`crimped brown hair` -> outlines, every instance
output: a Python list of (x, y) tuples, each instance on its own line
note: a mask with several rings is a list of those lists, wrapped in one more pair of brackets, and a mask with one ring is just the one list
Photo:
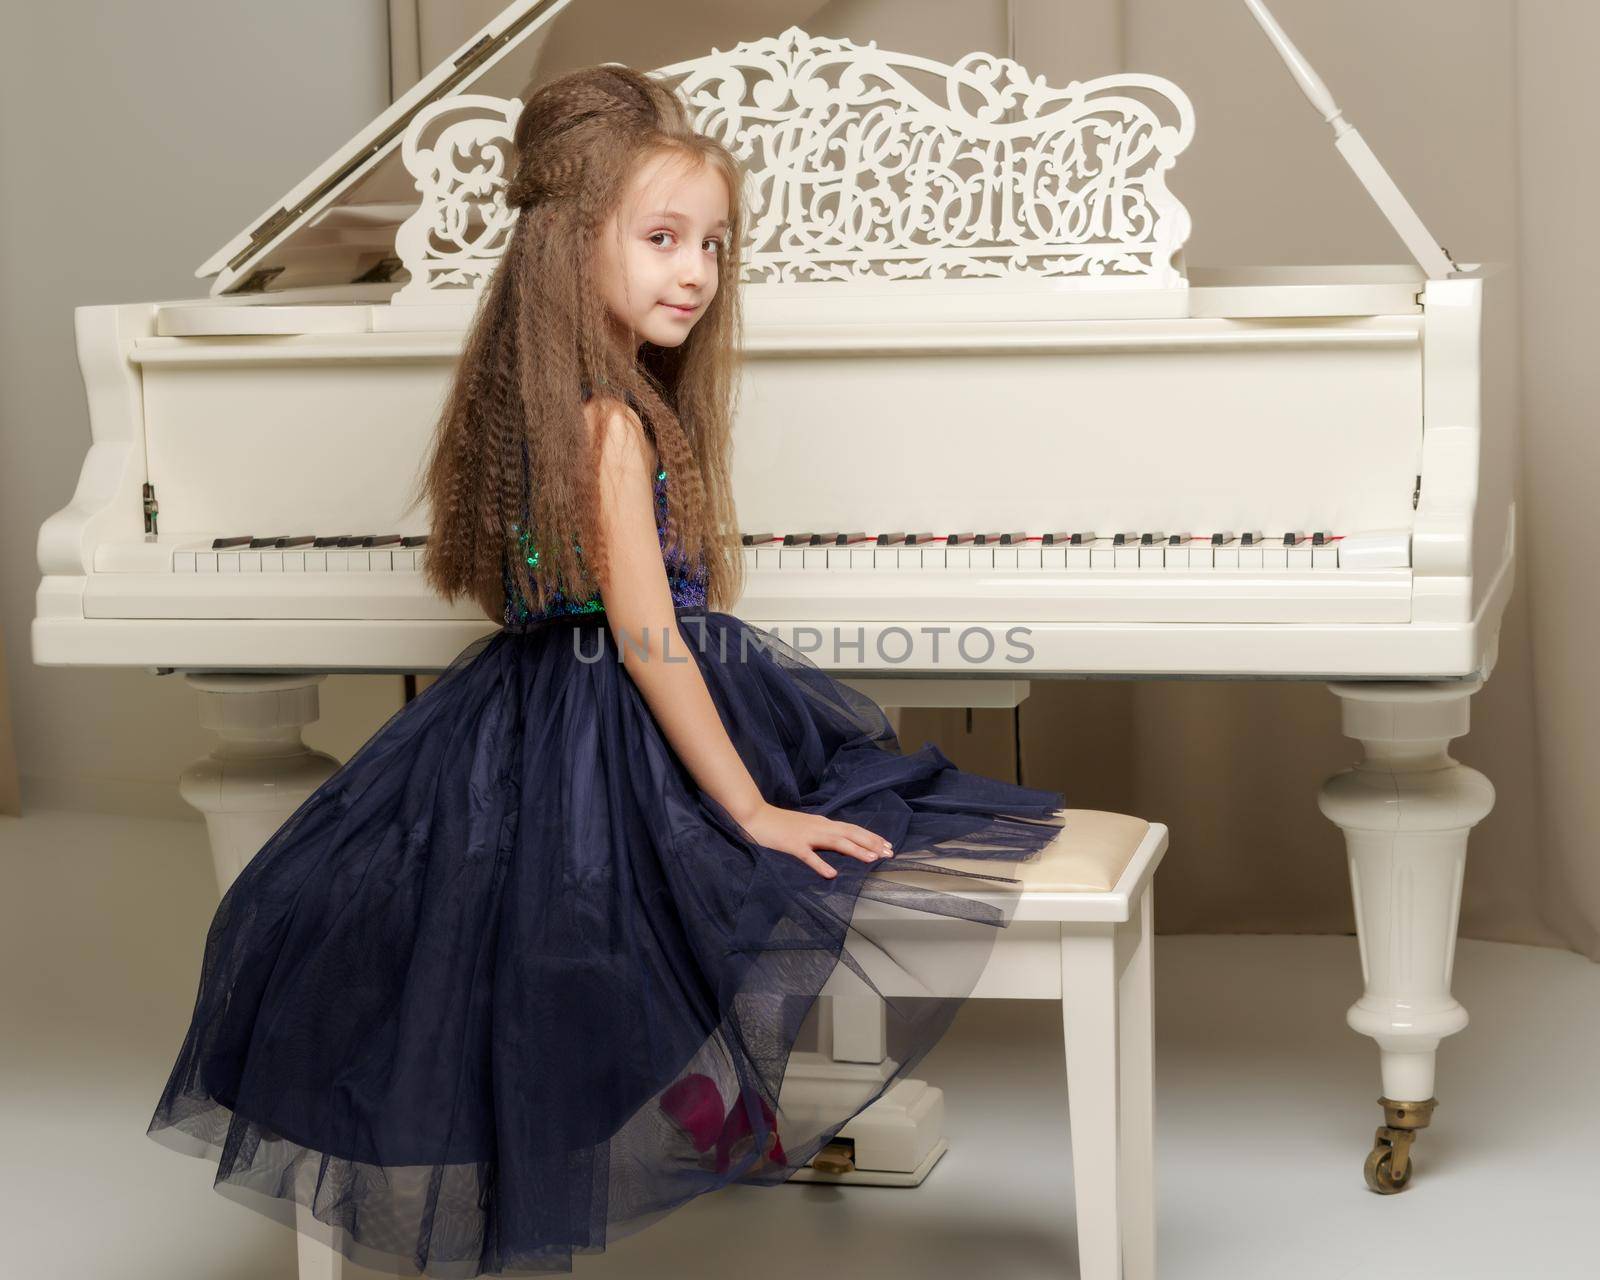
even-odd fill
[[(708, 608), (725, 610), (741, 591), (741, 564), (730, 480), (731, 426), (736, 388), (740, 253), (743, 219), (739, 162), (720, 141), (694, 131), (682, 101), (666, 84), (631, 67), (610, 63), (578, 69), (540, 87), (528, 96), (514, 131), (515, 171), (504, 192), (507, 206), (518, 211), (503, 257), (484, 288), (410, 508), (427, 499), (432, 521), (422, 571), (430, 588), (449, 601), (467, 593), (497, 622), (503, 618), (507, 566), (530, 609), (539, 610), (557, 589), (573, 600), (587, 599), (607, 574), (608, 556), (598, 529), (597, 450), (586, 425), (581, 388), (593, 388), (597, 401), (629, 393), (668, 477), (668, 545), (705, 564)], [(639, 162), (665, 151), (718, 168), (728, 185), (729, 225), (718, 250), (718, 291), (682, 344), (671, 349), (635, 339), (624, 351), (594, 279), (597, 243)], [(536, 568), (516, 553), (516, 529), (528, 525), (540, 552)]]

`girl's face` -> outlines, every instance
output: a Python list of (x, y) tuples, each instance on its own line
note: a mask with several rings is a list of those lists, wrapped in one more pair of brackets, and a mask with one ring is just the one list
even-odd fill
[(729, 208), (728, 191), (720, 172), (710, 163), (686, 165), (685, 156), (669, 152), (659, 152), (642, 159), (597, 245), (599, 288), (624, 341), (631, 339), (634, 350), (645, 340), (667, 348), (681, 344), (709, 305), (718, 288), (718, 254), (727, 231)]

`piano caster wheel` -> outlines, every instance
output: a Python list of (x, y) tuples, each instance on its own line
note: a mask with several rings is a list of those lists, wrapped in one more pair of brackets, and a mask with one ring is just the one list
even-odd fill
[(821, 1172), (833, 1175), (847, 1174), (854, 1170), (853, 1155), (853, 1145), (845, 1142), (832, 1142), (823, 1147), (811, 1161), (811, 1167)]
[(1384, 1107), (1386, 1124), (1376, 1130), (1374, 1147), (1364, 1164), (1364, 1178), (1369, 1189), (1380, 1194), (1394, 1194), (1404, 1190), (1409, 1184), (1413, 1170), (1410, 1154), (1417, 1130), (1426, 1127), (1437, 1104), (1436, 1097), (1423, 1102), (1404, 1103), (1380, 1097), (1379, 1102)]

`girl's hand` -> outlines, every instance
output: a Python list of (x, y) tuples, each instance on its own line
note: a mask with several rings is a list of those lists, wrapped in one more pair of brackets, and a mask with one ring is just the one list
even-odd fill
[(816, 854), (817, 849), (827, 849), (846, 854), (868, 863), (894, 854), (887, 840), (858, 825), (833, 820), (820, 815), (764, 804), (752, 817), (742, 824), (746, 832), (756, 843), (791, 855), (811, 867), (825, 878), (834, 878), (838, 873)]

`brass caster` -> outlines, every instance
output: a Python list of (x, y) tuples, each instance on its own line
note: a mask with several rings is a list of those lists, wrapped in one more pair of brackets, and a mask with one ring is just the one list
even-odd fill
[(810, 1162), (810, 1167), (827, 1174), (840, 1175), (852, 1172), (855, 1168), (853, 1160), (853, 1143), (837, 1141), (825, 1145)]
[(1405, 1189), (1409, 1184), (1414, 1166), (1409, 1156), (1417, 1130), (1426, 1127), (1437, 1104), (1436, 1098), (1420, 1102), (1399, 1102), (1381, 1097), (1378, 1102), (1384, 1107), (1386, 1124), (1376, 1129), (1374, 1146), (1365, 1163), (1364, 1178), (1369, 1189), (1380, 1194), (1394, 1194)]

